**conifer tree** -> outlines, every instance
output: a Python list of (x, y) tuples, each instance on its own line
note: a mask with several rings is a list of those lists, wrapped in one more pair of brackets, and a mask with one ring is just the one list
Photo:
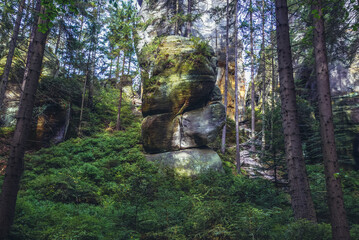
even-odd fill
[(7, 86), (10, 71), (14, 54), (17, 43), (17, 39), (19, 34), (20, 27), (23, 14), (23, 10), (25, 6), (25, 0), (21, 0), (20, 4), (19, 2), (18, 10), (15, 23), (8, 53), (6, 63), (2, 77), (0, 85), (0, 114), (3, 107), (5, 98), (5, 94)]
[(225, 116), (225, 123), (222, 132), (222, 140), (221, 151), (224, 155), (225, 152), (226, 146), (226, 131), (227, 125), (226, 120), (227, 122), (227, 116), (228, 92), (228, 78), (229, 50), (229, 0), (227, 0), (226, 7), (226, 57), (225, 76), (225, 85), (224, 96)]
[[(20, 179), (24, 169), (24, 162), (25, 144), (28, 137), (35, 97), (41, 70), (48, 30), (44, 32), (39, 32), (38, 24), (45, 26), (48, 24), (48, 19), (43, 19), (36, 16), (36, 17), (32, 31), (31, 41), (29, 46), (27, 63), (23, 81), (21, 98), (19, 108), (17, 115), (17, 122), (13, 138), (11, 144), (10, 154), (8, 160), (4, 181), (2, 187), (2, 191), (0, 201), (0, 239), (5, 239), (9, 231), (14, 219), (17, 195), (20, 185)], [(41, 0), (36, 0), (36, 10), (38, 13), (45, 14), (45, 8), (41, 6)]]
[(288, 9), (286, 0), (276, 0), (276, 25), (277, 47), (279, 71), (281, 103), (282, 112), (283, 128), (287, 166), (289, 184), (292, 208), (296, 219), (307, 219), (311, 221), (316, 221), (316, 215), (312, 199), (303, 156), (302, 146), (297, 118), (297, 111), (296, 96), (293, 75), (292, 57), (289, 33)]
[(316, 69), (316, 74), (318, 94), (318, 102), (320, 122), (320, 131), (321, 135), (325, 174), (328, 202), (331, 222), (333, 239), (343, 240), (350, 239), (349, 227), (344, 206), (343, 195), (341, 181), (341, 176), (339, 172), (339, 166), (334, 131), (331, 97), (329, 78), (328, 63), (326, 53), (326, 48), (324, 20), (322, 5), (322, 0), (315, 0), (313, 3), (314, 31), (314, 46)]

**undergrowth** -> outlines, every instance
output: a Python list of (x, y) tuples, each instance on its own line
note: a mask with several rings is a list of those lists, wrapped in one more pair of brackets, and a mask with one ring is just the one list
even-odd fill
[(330, 228), (328, 224), (314, 224), (303, 221), (294, 221), (287, 194), (277, 189), (268, 181), (233, 175), (230, 169), (226, 169), (226, 174), (211, 172), (192, 178), (179, 176), (170, 169), (160, 168), (144, 159), (140, 146), (139, 122), (123, 131), (112, 133), (100, 133), (91, 137), (72, 139), (53, 147), (41, 150), (26, 157), (26, 168), (18, 198), (15, 222), (9, 239), (147, 239), (301, 239), (330, 239)]

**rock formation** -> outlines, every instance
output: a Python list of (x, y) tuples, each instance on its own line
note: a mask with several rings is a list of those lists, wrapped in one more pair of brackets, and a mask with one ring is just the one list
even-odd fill
[[(217, 69), (216, 82), (222, 94), (224, 93), (225, 65), (225, 48), (226, 26), (226, 17), (216, 14), (219, 10), (225, 13), (226, 2), (221, 0), (213, 0), (197, 1), (194, 5), (194, 1), (182, 0), (172, 0), (168, 1), (160, 0), (151, 0), (145, 1), (137, 0), (140, 7), (139, 15), (142, 23), (145, 23), (147, 27), (139, 33), (140, 39), (138, 43), (138, 49), (142, 49), (142, 47), (151, 42), (158, 36), (179, 35), (186, 36), (186, 22), (180, 21), (177, 24), (174, 19), (176, 19), (176, 13), (185, 16), (188, 14), (188, 2), (192, 2), (192, 8), (191, 12), (194, 17), (191, 23), (191, 35), (206, 40), (214, 50), (217, 60)], [(232, 27), (230, 31), (229, 68), (228, 100), (227, 109), (227, 116), (234, 121), (235, 109), (235, 100), (234, 57), (235, 53), (233, 44), (234, 34)], [(241, 57), (242, 47), (239, 42), (238, 53), (238, 64), (240, 72), (239, 76), (240, 80), (239, 101), (239, 105), (240, 121), (244, 120), (245, 108), (245, 88), (243, 66)], [(234, 15), (230, 15), (230, 21), (234, 21)]]
[(219, 89), (215, 87), (216, 77), (216, 60), (213, 49), (205, 42), (174, 35), (157, 38), (152, 42), (142, 47), (139, 51), (139, 59), (142, 69), (143, 92), (142, 99), (142, 113), (145, 118), (142, 123), (143, 146), (148, 154), (148, 160), (155, 160), (163, 164), (173, 167), (181, 174), (194, 175), (208, 169), (222, 170), (221, 160), (214, 151), (205, 146), (215, 140), (224, 123), (224, 106), (220, 103), (221, 97)]

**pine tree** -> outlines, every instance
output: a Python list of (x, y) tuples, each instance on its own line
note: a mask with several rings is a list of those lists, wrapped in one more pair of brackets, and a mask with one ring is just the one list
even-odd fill
[(251, 83), (251, 143), (251, 151), (254, 152), (255, 150), (255, 100), (255, 93), (254, 74), (254, 40), (253, 35), (254, 31), (253, 22), (253, 9), (252, 0), (250, 0), (250, 4), (249, 8), (250, 14), (250, 57), (251, 71), (250, 75)]
[(227, 0), (226, 11), (226, 57), (225, 76), (225, 85), (224, 96), (225, 116), (225, 123), (222, 132), (222, 140), (221, 151), (224, 155), (225, 152), (226, 146), (226, 129), (227, 125), (226, 120), (227, 122), (227, 116), (228, 94), (228, 78), (229, 50), (229, 0)]
[(238, 2), (239, 1), (235, 0), (235, 11), (234, 18), (235, 16), (234, 22), (235, 40), (234, 38), (235, 52), (235, 121), (236, 147), (236, 155), (237, 173), (240, 173), (241, 171), (240, 151), (239, 140), (239, 112), (238, 110), (239, 106), (238, 102), (239, 94), (239, 89), (238, 68), (238, 31), (237, 27), (238, 15)]
[(15, 50), (17, 44), (17, 40), (19, 33), (19, 31), (23, 14), (23, 10), (25, 6), (25, 0), (21, 0), (19, 4), (18, 10), (12, 36), (11, 39), (9, 50), (7, 57), (6, 63), (2, 77), (0, 85), (0, 114), (3, 107), (5, 98), (5, 94), (7, 86), (10, 71)]
[[(47, 25), (49, 20), (36, 17), (32, 31), (31, 41), (29, 46), (27, 63), (23, 81), (21, 98), (19, 108), (17, 115), (17, 122), (13, 138), (11, 143), (11, 147), (4, 180), (2, 187), (2, 192), (0, 200), (0, 239), (5, 239), (9, 231), (14, 219), (17, 195), (20, 185), (20, 179), (24, 169), (24, 162), (25, 144), (28, 137), (31, 119), (35, 100), (35, 96), (41, 71), (42, 63), (48, 30), (44, 33), (39, 31), (38, 24)], [(45, 8), (41, 6), (41, 0), (36, 0), (36, 10), (38, 13), (45, 14)]]
[(276, 26), (277, 44), (278, 62), (279, 66), (280, 88), (283, 128), (287, 166), (292, 208), (296, 219), (307, 219), (312, 221), (316, 221), (316, 215), (310, 191), (303, 155), (302, 146), (297, 118), (297, 111), (296, 96), (293, 76), (292, 57), (289, 33), (288, 9), (286, 0), (276, 0)]
[(350, 239), (349, 227), (344, 206), (343, 195), (339, 170), (337, 151), (335, 140), (332, 109), (329, 79), (328, 63), (326, 53), (325, 31), (322, 4), (321, 0), (317, 0), (313, 2), (314, 24), (314, 46), (316, 69), (316, 74), (318, 94), (318, 102), (320, 122), (320, 130), (322, 141), (322, 147), (324, 163), (328, 202), (331, 222), (333, 239), (339, 239), (341, 240)]

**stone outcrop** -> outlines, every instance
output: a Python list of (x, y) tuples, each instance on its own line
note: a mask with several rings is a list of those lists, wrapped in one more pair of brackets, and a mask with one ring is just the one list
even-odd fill
[[(226, 18), (222, 16), (214, 14), (217, 11), (226, 7), (226, 2), (221, 0), (207, 0), (196, 2), (191, 11), (195, 17), (191, 23), (191, 35), (206, 40), (210, 46), (214, 49), (215, 55), (218, 61), (217, 68), (216, 83), (219, 87), (223, 95), (224, 91), (225, 53), (226, 22)], [(186, 22), (181, 21), (177, 23), (174, 20), (177, 13), (186, 16), (188, 8), (188, 0), (175, 1), (155, 0), (147, 1), (137, 0), (140, 7), (139, 15), (142, 23), (146, 23), (146, 28), (142, 30), (138, 33), (141, 38), (138, 43), (137, 48), (141, 50), (147, 43), (154, 41), (158, 36), (179, 35), (186, 35)], [(235, 62), (234, 57), (235, 53), (233, 44), (234, 34), (232, 27), (230, 30), (229, 65), (229, 78), (228, 91), (227, 116), (233, 120), (235, 115), (235, 90), (234, 68)], [(240, 121), (244, 120), (245, 106), (245, 86), (244, 71), (240, 70), (239, 77), (239, 107)], [(243, 70), (242, 58), (241, 60), (242, 45), (239, 41), (238, 50), (238, 67)], [(234, 16), (230, 16), (230, 21), (234, 21)], [(192, 5), (195, 3), (192, 0)]]
[(143, 145), (151, 161), (157, 159), (159, 163), (174, 167), (178, 172), (193, 175), (209, 169), (222, 170), (221, 163), (219, 156), (212, 149), (206, 148), (207, 144), (215, 140), (224, 123), (225, 112), (223, 104), (219, 102), (221, 98), (220, 91), (215, 85), (216, 79), (216, 60), (213, 49), (204, 42), (192, 41), (191, 39), (179, 36), (162, 37), (140, 49), (139, 54), (139, 59), (142, 69), (143, 92), (142, 97), (142, 113), (145, 118), (142, 123), (142, 129)]

